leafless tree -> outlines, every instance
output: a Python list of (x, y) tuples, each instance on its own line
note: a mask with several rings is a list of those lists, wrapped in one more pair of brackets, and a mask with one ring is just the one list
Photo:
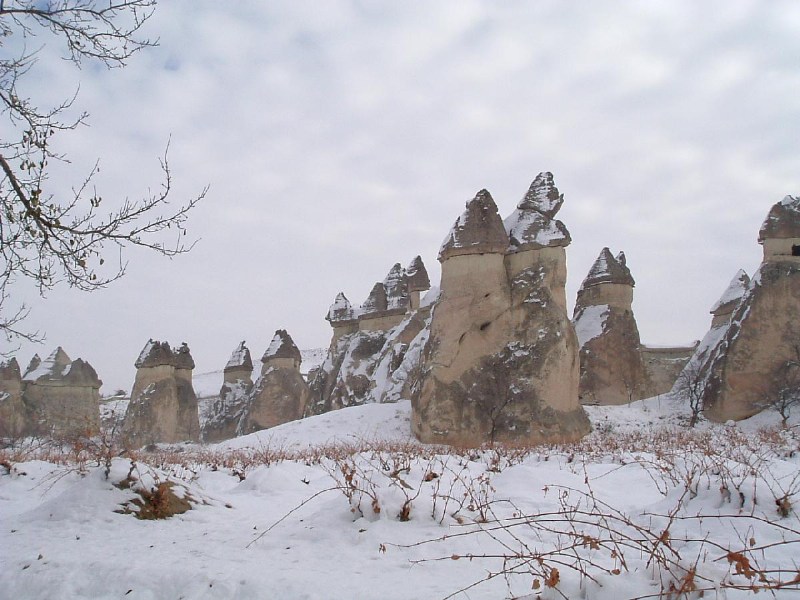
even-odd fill
[[(156, 8), (157, 0), (0, 0), (0, 48), (9, 44), (20, 49), (16, 55), (0, 54), (0, 118), (4, 123), (0, 143), (0, 330), (8, 342), (18, 339), (34, 340), (39, 336), (20, 326), (29, 313), (25, 305), (9, 306), (11, 287), (22, 278), (34, 281), (41, 295), (61, 283), (86, 291), (103, 287), (124, 275), (126, 264), (122, 249), (136, 245), (170, 257), (189, 251), (193, 243), (184, 242), (185, 226), (189, 211), (206, 195), (206, 189), (180, 206), (168, 206), (172, 180), (166, 152), (160, 161), (163, 176), (159, 189), (138, 200), (111, 201), (108, 211), (100, 212), (107, 205), (92, 183), (98, 171), (97, 163), (77, 179), (82, 183), (68, 190), (48, 183), (52, 163), (69, 163), (67, 157), (53, 150), (52, 137), (83, 125), (88, 115), (75, 109), (76, 92), (55, 106), (44, 107), (24, 93), (22, 83), (35, 69), (42, 47), (32, 51), (27, 47), (38, 38), (53, 39), (65, 46), (64, 57), (76, 67), (95, 62), (110, 68), (122, 67), (138, 52), (158, 43), (144, 36), (142, 29)], [(109, 249), (114, 250), (115, 259), (104, 267)], [(168, 243), (164, 241), (164, 233), (176, 236)]]
[(704, 399), (706, 384), (706, 379), (702, 371), (702, 366), (700, 362), (690, 360), (683, 369), (676, 380), (676, 389), (685, 397), (688, 402), (690, 410), (690, 417), (689, 426), (694, 427), (698, 422), (702, 414), (704, 406)]

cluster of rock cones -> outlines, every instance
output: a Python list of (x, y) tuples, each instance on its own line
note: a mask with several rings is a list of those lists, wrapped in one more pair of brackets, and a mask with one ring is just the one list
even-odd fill
[[(166, 342), (149, 341), (136, 362), (137, 376), (123, 427), (125, 438), (138, 445), (186, 440), (219, 441), (311, 415), (368, 402), (412, 401), (412, 431), (423, 442), (476, 446), (490, 441), (520, 444), (565, 442), (580, 438), (591, 429), (583, 404), (621, 404), (690, 386), (701, 393), (705, 415), (717, 421), (746, 418), (765, 408), (773, 398), (800, 393), (800, 198), (790, 196), (773, 206), (758, 235), (765, 257), (753, 279), (740, 270), (715, 306), (710, 331), (697, 346), (657, 350), (642, 345), (632, 308), (634, 281), (624, 253), (603, 248), (579, 289), (572, 319), (568, 317), (565, 289), (570, 232), (556, 216), (564, 201), (550, 173), (539, 173), (512, 213), (503, 221), (489, 191), (481, 190), (468, 202), (440, 247), (441, 283), (432, 289), (422, 257), (416, 256), (405, 269), (396, 263), (357, 308), (340, 292), (326, 315), (334, 331), (326, 360), (305, 379), (300, 372), (300, 352), (287, 332), (279, 329), (263, 357), (260, 375), (253, 383), (253, 362), (244, 341), (235, 349), (224, 371), (224, 384), (201, 430), (191, 376), (194, 363), (186, 344), (174, 352)], [(90, 366), (80, 360), (71, 362), (60, 349), (41, 365), (32, 365), (22, 377), (15, 360), (0, 365), (0, 434), (15, 435), (44, 425), (65, 429), (80, 421), (96, 426), (99, 380)], [(84, 390), (68, 402), (64, 391), (70, 385)]]

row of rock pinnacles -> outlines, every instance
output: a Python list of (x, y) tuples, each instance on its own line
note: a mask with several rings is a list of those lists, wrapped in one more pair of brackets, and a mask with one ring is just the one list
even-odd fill
[[(186, 344), (174, 353), (166, 343), (150, 341), (136, 362), (137, 376), (122, 431), (129, 441), (142, 444), (202, 439), (215, 442), (307, 416), (368, 402), (412, 401), (412, 431), (423, 442), (469, 445), (498, 441), (518, 443), (559, 443), (580, 438), (591, 428), (582, 404), (620, 404), (678, 389), (687, 384), (700, 393), (706, 416), (721, 421), (746, 418), (765, 408), (771, 398), (800, 391), (800, 198), (789, 196), (772, 207), (758, 234), (765, 256), (752, 280), (741, 270), (715, 306), (710, 330), (697, 346), (649, 349), (641, 343), (632, 308), (634, 281), (623, 252), (615, 256), (605, 247), (582, 283), (571, 320), (566, 311), (566, 248), (572, 240), (566, 227), (556, 216), (564, 201), (549, 173), (540, 173), (512, 214), (503, 220), (489, 191), (481, 190), (466, 206), (440, 248), (441, 284), (433, 289), (421, 257), (416, 257), (406, 269), (394, 264), (384, 281), (376, 284), (358, 309), (340, 292), (326, 316), (334, 332), (325, 361), (305, 379), (300, 373), (300, 352), (284, 330), (278, 331), (263, 358), (263, 367), (255, 384), (250, 350), (240, 343), (226, 366), (223, 386), (201, 430), (190, 374), (194, 364)], [(39, 392), (26, 372), (27, 410), (43, 423), (64, 411), (63, 395)], [(68, 376), (63, 357), (51, 357), (42, 364), (61, 365), (41, 381), (58, 388), (56, 371)], [(93, 402), (100, 384), (95, 374), (91, 384)]]

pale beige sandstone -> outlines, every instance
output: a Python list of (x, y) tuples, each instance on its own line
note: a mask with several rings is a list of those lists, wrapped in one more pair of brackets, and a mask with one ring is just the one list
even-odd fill
[(29, 428), (30, 417), (22, 398), (22, 377), (18, 363), (14, 357), (6, 361), (0, 363), (0, 437), (16, 438), (24, 435)]
[(796, 361), (800, 337), (800, 228), (800, 197), (788, 196), (772, 207), (760, 231), (758, 240), (764, 247), (764, 259), (746, 291), (731, 315), (730, 323), (720, 341), (710, 350), (708, 361), (703, 365), (706, 382), (704, 393), (704, 413), (707, 418), (717, 421), (740, 420), (756, 414), (777, 396), (778, 389), (783, 383), (780, 376), (781, 370), (788, 361)]
[(243, 435), (303, 418), (310, 395), (308, 385), (300, 372), (301, 356), (299, 349), (285, 330), (278, 330), (262, 359), (262, 370), (249, 398), (239, 425), (238, 434)]
[(197, 399), (192, 386), (192, 371), (195, 366), (188, 347), (185, 343), (174, 353), (168, 343), (150, 340), (145, 346), (135, 363), (137, 371), (130, 402), (123, 422), (122, 433), (127, 445), (140, 446), (156, 443), (175, 443), (185, 441), (199, 441), (200, 435)]
[(48, 358), (41, 362), (34, 360), (22, 379), (22, 397), (30, 417), (30, 432), (35, 434), (68, 437), (79, 435), (93, 435), (99, 431), (99, 407), (100, 401), (99, 390), (102, 384), (91, 365), (79, 358), (73, 362), (62, 348), (58, 347)]
[(589, 421), (578, 402), (578, 363), (577, 340), (566, 313), (563, 285), (566, 270), (563, 249), (570, 241), (565, 226), (553, 218), (564, 199), (552, 183), (552, 175), (541, 173), (504, 226), (490, 193), (483, 189), (467, 206), (442, 245), (439, 258), (442, 263), (441, 291), (431, 318), (430, 337), (424, 349), (418, 393), (412, 395), (412, 430), (422, 442), (472, 446), (492, 441), (519, 443), (562, 442), (579, 438), (590, 430)]
[(614, 257), (608, 248), (603, 248), (578, 291), (573, 320), (580, 347), (580, 400), (582, 404), (603, 405), (618, 405), (649, 397), (652, 388), (642, 356), (640, 338), (632, 307), (634, 280), (627, 266), (624, 254)]
[(666, 347), (641, 345), (641, 352), (642, 358), (650, 384), (650, 388), (647, 395), (651, 397), (667, 393), (672, 389), (679, 375), (691, 358), (697, 347), (697, 343), (691, 346), (678, 346)]

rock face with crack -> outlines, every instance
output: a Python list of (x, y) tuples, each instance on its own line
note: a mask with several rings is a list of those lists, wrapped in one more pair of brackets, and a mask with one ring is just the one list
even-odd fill
[(742, 297), (736, 303), (725, 332), (709, 351), (700, 376), (704, 378), (704, 412), (707, 417), (715, 421), (740, 420), (753, 415), (774, 402), (785, 392), (800, 394), (800, 337), (800, 197), (787, 196), (771, 209), (760, 230), (758, 241), (763, 247), (763, 260)]
[(130, 402), (123, 421), (122, 432), (126, 443), (136, 446), (158, 443), (173, 443), (185, 441), (199, 441), (200, 434), (197, 398), (192, 385), (192, 375), (194, 364), (189, 348), (185, 343), (175, 352), (167, 342), (151, 340), (146, 344), (135, 363), (137, 371)]
[(244, 413), (253, 385), (252, 377), (253, 365), (250, 352), (243, 340), (233, 351), (224, 369), (224, 379), (218, 398), (214, 400), (202, 429), (202, 438), (204, 442), (211, 443), (222, 441), (236, 436), (239, 423)]
[(301, 353), (286, 330), (277, 330), (262, 359), (262, 371), (247, 401), (245, 409), (238, 427), (238, 434), (243, 435), (302, 418), (309, 400), (309, 391), (307, 383), (300, 372)]
[(627, 266), (625, 255), (621, 251), (615, 258), (608, 248), (603, 248), (582, 284), (577, 296), (573, 321), (580, 349), (580, 400), (582, 404), (607, 405), (619, 405), (650, 396), (650, 385), (642, 356), (640, 338), (632, 307), (634, 280)]
[(67, 437), (77, 435), (94, 435), (99, 429), (99, 407), (100, 401), (99, 390), (102, 384), (95, 371), (89, 363), (79, 358), (72, 361), (63, 348), (59, 347), (42, 362), (35, 356), (22, 379), (22, 398), (26, 407), (28, 422), (25, 428), (28, 433), (50, 435), (57, 437)]
[(500, 218), (496, 205), (488, 191), (482, 190), (470, 201), (444, 241), (438, 257), (442, 264), (441, 291), (432, 315), (429, 339), (425, 347), (418, 392), (412, 395), (412, 430), (422, 442), (474, 446), (489, 441), (520, 443), (561, 442), (578, 439), (590, 430), (589, 421), (578, 401), (579, 366), (577, 338), (565, 310), (566, 246), (571, 242), (567, 228), (554, 217), (563, 202), (550, 173), (540, 173), (505, 224)]

